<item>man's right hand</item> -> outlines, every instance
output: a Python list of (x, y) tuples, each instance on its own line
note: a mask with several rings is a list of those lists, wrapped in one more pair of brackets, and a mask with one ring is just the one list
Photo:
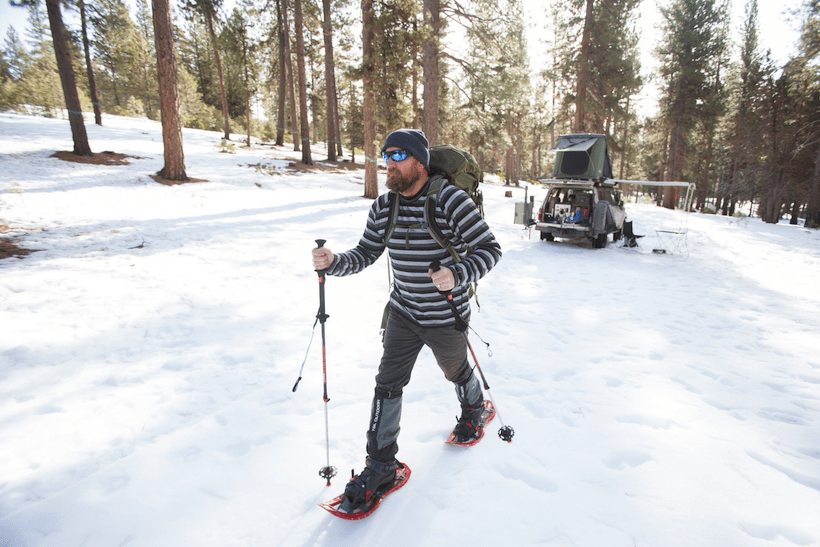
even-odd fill
[(315, 270), (325, 270), (329, 269), (334, 259), (333, 253), (326, 247), (321, 247), (312, 249), (313, 265)]

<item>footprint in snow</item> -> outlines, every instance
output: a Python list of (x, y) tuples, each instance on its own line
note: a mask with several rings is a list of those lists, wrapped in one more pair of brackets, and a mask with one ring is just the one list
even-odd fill
[(628, 468), (635, 468), (653, 459), (647, 454), (637, 451), (625, 451), (614, 453), (603, 460), (604, 465), (608, 468), (614, 470), (622, 470)]
[(763, 408), (757, 415), (768, 420), (803, 426), (808, 425), (808, 422), (799, 414), (792, 411), (773, 408)]
[(754, 538), (770, 541), (774, 541), (781, 537), (793, 544), (801, 546), (810, 545), (815, 543), (815, 539), (810, 535), (800, 530), (787, 526), (768, 526), (755, 523), (743, 522), (738, 524), (745, 533)]
[(523, 482), (529, 486), (547, 493), (558, 492), (559, 486), (547, 477), (536, 472), (531, 468), (525, 468), (513, 463), (508, 462), (498, 467), (497, 471), (504, 477), (511, 480), (517, 480)]
[(650, 427), (654, 429), (670, 429), (674, 423), (672, 420), (665, 419), (652, 416), (642, 415), (631, 415), (627, 416), (619, 416), (615, 418), (618, 423), (635, 424)]
[(573, 376), (577, 374), (577, 370), (573, 369), (563, 369), (552, 375), (554, 381), (560, 381)]

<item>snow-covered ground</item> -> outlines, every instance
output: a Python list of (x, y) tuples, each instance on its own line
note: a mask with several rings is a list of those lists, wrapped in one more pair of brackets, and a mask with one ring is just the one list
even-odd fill
[(362, 198), (361, 171), (290, 173), (268, 148), (218, 153), (219, 133), (184, 131), (187, 174), (210, 182), (168, 187), (148, 178), (162, 167), (161, 127), (153, 122), (106, 116), (104, 128), (87, 123), (91, 147), (140, 157), (127, 166), (80, 165), (48, 157), (72, 146), (68, 122), (0, 113), (0, 216), (26, 247), (41, 251), (0, 263), (0, 546), (498, 546), (800, 546), (820, 544), (820, 233), (797, 226), (690, 214), (685, 253), (660, 255), (655, 230), (680, 227), (681, 213), (633, 203), (627, 208), (641, 247), (592, 250), (588, 244), (545, 243), (513, 224), (514, 204), (501, 185), (484, 185), (487, 218), (504, 250), (503, 260), (479, 285), (480, 310), (472, 326), (491, 346), (492, 356), (472, 337), (501, 418), (517, 432), (511, 445), (496, 439), (497, 418), (484, 442), (467, 450), (443, 444), (458, 411), (455, 394), (425, 350), (406, 391), (399, 457), (413, 469), (410, 481), (365, 522), (339, 521), (316, 505), (341, 491), (352, 467), (361, 471), (373, 378), (381, 352), (378, 328), (388, 289), (385, 259), (360, 275), (326, 281), (330, 462), (340, 470), (329, 489), (317, 473), (327, 463), (319, 329), (313, 341), (299, 390), (291, 392), (306, 351), (318, 306), (318, 284), (309, 259), (316, 237), (341, 252), (358, 242), (370, 202)]

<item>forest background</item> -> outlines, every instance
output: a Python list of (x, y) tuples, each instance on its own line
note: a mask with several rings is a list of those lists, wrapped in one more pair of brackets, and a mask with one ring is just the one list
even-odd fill
[[(820, 227), (820, 0), (802, 0), (789, 13), (799, 40), (784, 59), (761, 47), (758, 0), (745, 2), (740, 28), (733, 28), (729, 0), (670, 0), (661, 6), (649, 76), (640, 71), (648, 56), (638, 21), (647, 0), (556, 0), (528, 12), (520, 0), (237, 0), (228, 7), (219, 0), (152, 0), (73, 0), (13, 0), (14, 10), (28, 15), (24, 37), (10, 25), (0, 52), (0, 108), (70, 119), (76, 154), (91, 155), (82, 129), (86, 115), (101, 123), (101, 112), (160, 120), (167, 126), (165, 177), (185, 180), (180, 126), (224, 131), (226, 148), (243, 133), (245, 145), (262, 142), (289, 143), (311, 165), (311, 143), (326, 142), (327, 161), (358, 161), (366, 165), (365, 197), (375, 197), (378, 144), (390, 130), (400, 127), (421, 127), (433, 143), (451, 143), (471, 151), (486, 171), (502, 174), (508, 182), (546, 177), (552, 172), (548, 154), (559, 134), (574, 132), (606, 133), (616, 179), (661, 181), (682, 180), (697, 183), (695, 207), (704, 212), (758, 215), (768, 222), (805, 220), (807, 226)], [(677, 206), (672, 189), (656, 194), (658, 205)], [(537, 28), (538, 48), (528, 42), (527, 26)], [(163, 65), (165, 45), (175, 66)], [(159, 25), (165, 17), (170, 23), (168, 36)]]

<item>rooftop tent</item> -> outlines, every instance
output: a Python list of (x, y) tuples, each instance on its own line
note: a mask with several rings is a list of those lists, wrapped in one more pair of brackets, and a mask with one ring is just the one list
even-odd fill
[(556, 151), (555, 163), (552, 178), (563, 179), (593, 179), (612, 178), (612, 169), (608, 154), (606, 136), (602, 134), (570, 134), (560, 136), (556, 147), (552, 150)]

